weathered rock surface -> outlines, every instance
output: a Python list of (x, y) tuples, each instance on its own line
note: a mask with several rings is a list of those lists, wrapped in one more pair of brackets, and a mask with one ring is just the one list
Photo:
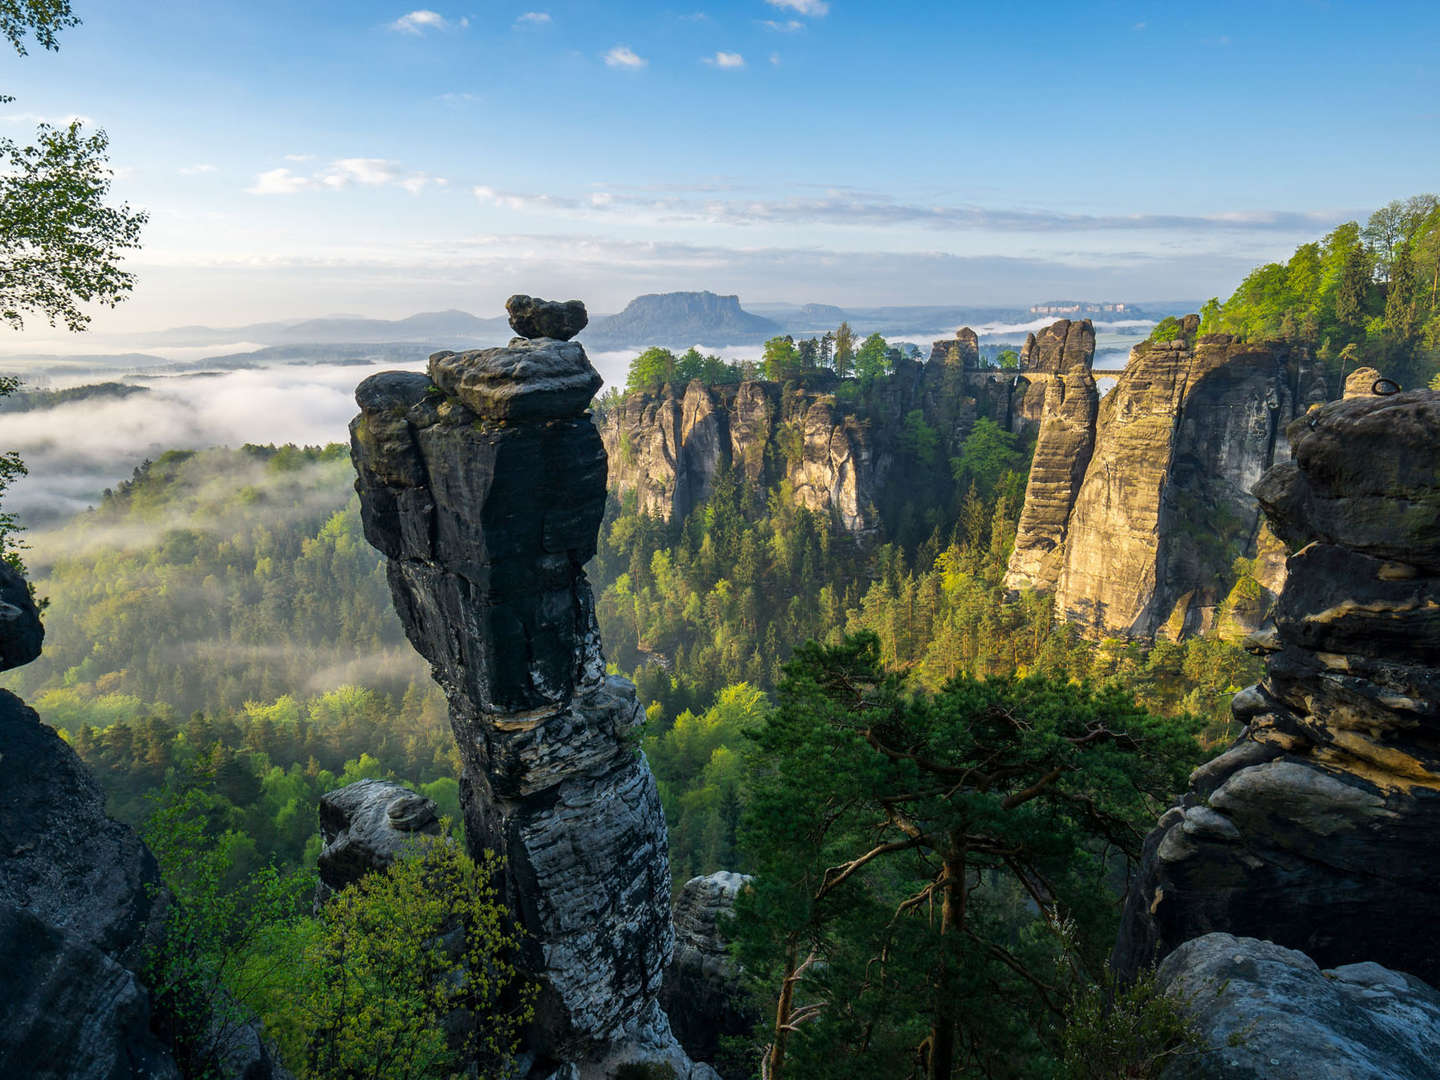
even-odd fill
[(326, 793), (320, 799), (318, 813), (323, 847), (317, 858), (318, 881), (316, 891), (317, 909), (332, 895), (372, 872), (382, 870), (413, 849), (420, 835), (438, 836), (441, 829), (435, 802), (397, 783), (369, 778)]
[(548, 338), (567, 342), (584, 329), (588, 321), (585, 305), (580, 300), (560, 301), (547, 301), (518, 293), (507, 300), (506, 307), (511, 327), (519, 336), (529, 339)]
[(17, 697), (0, 690), (0, 886), (0, 1075), (34, 1077), (179, 1077), (169, 1049), (150, 1030), (151, 998), (138, 973), (161, 925), (159, 873), (153, 858), (131, 829), (105, 816), (101, 791), (74, 752)]
[(1195, 772), (1183, 805), (1168, 812), (1147, 839), (1141, 870), (1131, 890), (1114, 962), (1127, 973), (1212, 930), (1261, 938), (1304, 951), (1325, 967), (1371, 960), (1434, 984), (1440, 981), (1440, 810), (1440, 435), (1440, 392), (1415, 391), (1388, 397), (1358, 397), (1327, 404), (1289, 426), (1296, 461), (1274, 467), (1255, 488), (1276, 533), (1294, 548), (1272, 625), (1251, 637), (1250, 648), (1267, 656), (1267, 678), (1236, 696), (1231, 709), (1246, 731), (1228, 751)]
[(30, 663), (41, 654), (44, 631), (25, 579), (5, 562), (0, 560), (0, 672)]
[(759, 1018), (740, 985), (737, 968), (727, 949), (726, 921), (732, 916), (736, 897), (751, 879), (746, 875), (723, 871), (691, 879), (685, 884), (674, 904), (675, 952), (665, 979), (661, 999), (676, 1035), (693, 1060), (714, 1062), (722, 1037), (748, 1034)]
[(1020, 370), (1051, 374), (1060, 374), (1068, 372), (1078, 365), (1090, 370), (1095, 350), (1095, 334), (1091, 319), (1075, 320), (1062, 319), (1036, 333), (1028, 334), (1020, 354)]
[(933, 364), (948, 364), (971, 369), (978, 367), (980, 359), (978, 337), (975, 331), (968, 327), (960, 327), (953, 338), (934, 341), (928, 361)]
[(1162, 630), (1175, 637), (1213, 627), (1235, 557), (1254, 554), (1260, 521), (1259, 508), (1249, 489), (1269, 467), (1286, 455), (1285, 424), (1324, 396), (1323, 381), (1305, 351), (1279, 343), (1251, 345), (1220, 334), (1195, 341), (1146, 342), (1135, 347), (1124, 374), (1100, 407), (1094, 450), (1068, 524), (1063, 565), (1056, 588), (1057, 611), (1094, 634), (1148, 636)]
[(1194, 1056), (1180, 1058), (1163, 1073), (1163, 1080), (1431, 1080), (1440, 1077), (1440, 994), (1419, 980), (1370, 962), (1351, 964), (1324, 971), (1304, 953), (1259, 940), (1214, 932), (1182, 945), (1161, 964), (1158, 979), (1162, 989), (1186, 1003), (1185, 1010), (1198, 1029), (1206, 1050)]
[[(682, 1077), (709, 1073), (684, 1056), (656, 999), (673, 944), (665, 823), (653, 777), (634, 740), (645, 715), (628, 680), (607, 676), (584, 563), (593, 556), (605, 499), (606, 452), (578, 397), (533, 393), (529, 383), (548, 379), (543, 370), (497, 366), (492, 357), (443, 355), (448, 372), (437, 393), (426, 380), (393, 373), (370, 378), (356, 390), (361, 413), (352, 424), (352, 446), (366, 537), (385, 554), (394, 601), (412, 643), (427, 659), (447, 698), (463, 764), (461, 798), (471, 847), (497, 849), (506, 859), (505, 892), (528, 936), (526, 964), (542, 984), (530, 1046), (537, 1078), (563, 1067), (582, 1079), (609, 1077), (626, 1062), (666, 1062)], [(477, 369), (485, 377), (487, 397), (535, 402), (500, 425), (468, 407)], [(599, 383), (578, 344), (549, 342), (543, 348), (575, 350), (575, 380)]]
[(478, 417), (488, 420), (530, 420), (538, 418), (571, 417), (583, 414), (602, 382), (577, 342), (516, 338), (508, 346), (460, 353), (440, 352), (431, 356), (428, 367), (430, 378), (443, 392), (455, 398)]
[(1063, 566), (1064, 546), (1073, 507), (1093, 451), (1100, 396), (1087, 366), (1077, 365), (1066, 374), (1043, 381), (1045, 401), (1020, 521), (1005, 580), (1007, 588), (1054, 590)]

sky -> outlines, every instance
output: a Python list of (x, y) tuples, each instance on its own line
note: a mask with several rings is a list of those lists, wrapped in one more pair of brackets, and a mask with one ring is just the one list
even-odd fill
[[(95, 336), (191, 323), (219, 326), (338, 313), (388, 318), (452, 307), (494, 316), (510, 293), (584, 298), (593, 312), (616, 311), (638, 293), (705, 288), (759, 303), (1022, 305), (1053, 299), (1192, 300), (1229, 292), (1247, 270), (1386, 202), (1440, 186), (1440, 6), (1433, 3), (1261, 0), (1239, 3), (883, 3), (858, 0), (695, 0), (699, 6), (577, 0), (350, 2), (71, 0), (84, 25), (63, 33), (59, 52), (3, 58), (0, 135), (24, 140), (38, 121), (79, 116), (109, 132), (116, 196), (150, 212), (131, 300), (94, 318)], [(16, 341), (53, 335), (41, 322)]]

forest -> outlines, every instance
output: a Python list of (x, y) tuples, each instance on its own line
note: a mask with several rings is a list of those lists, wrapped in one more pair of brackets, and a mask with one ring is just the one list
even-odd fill
[[(1095, 1076), (1096, 993), (1116, 916), (1113, 885), (1153, 815), (1189, 769), (1233, 736), (1228, 700), (1260, 674), (1259, 661), (1220, 635), (1157, 642), (1082, 639), (1044, 597), (1003, 588), (1034, 446), (981, 416), (948, 461), (920, 415), (907, 417), (901, 452), (913, 483), (885, 502), (881, 535), (856, 539), (798, 504), (784, 483), (765, 489), (728, 470), (688, 517), (668, 522), (638, 513), (633, 496), (611, 494), (590, 572), (610, 668), (635, 680), (648, 720), (640, 743), (656, 776), (670, 832), (673, 885), (720, 868), (757, 874), (763, 884), (745, 897), (737, 945), (760, 1001), (822, 954), (824, 1010), (796, 1001), (807, 1022), (803, 1036), (763, 1030), (730, 1050), (750, 1061), (763, 1049), (771, 1076), (873, 1076), (920, 1045), (927, 1074), (940, 1054), (957, 1076)], [(292, 1019), (310, 976), (277, 960), (315, 948), (324, 931), (303, 902), (319, 845), (315, 812), (322, 793), (362, 778), (394, 778), (430, 796), (457, 829), (460, 768), (443, 700), (394, 617), (380, 556), (364, 541), (346, 446), (171, 450), (143, 464), (88, 511), (22, 548), (18, 521), (2, 518), (7, 558), (28, 560), (48, 625), (44, 657), (6, 677), (96, 772), (114, 815), (145, 830), (178, 890), (236, 951), (205, 976), (231, 994), (259, 969), (272, 972), (245, 992), (293, 1059), (315, 1043)], [(1204, 330), (1308, 341), (1337, 375), (1369, 362), (1398, 380), (1433, 377), (1440, 329), (1433, 288), (1440, 212), (1429, 197), (1395, 204), (1249, 276), (1228, 300), (1206, 305)], [(651, 393), (668, 383), (827, 373), (861, 410), (895, 358), (879, 334), (860, 342), (844, 327), (811, 340), (772, 339), (758, 367), (652, 348), (635, 356), (626, 393)], [(1167, 1054), (1188, 1037), (1140, 985), (1104, 1023), (1134, 1022), (1136, 1039)], [(832, 874), (860, 857), (877, 807), (900, 827), (876, 875)], [(1016, 760), (978, 788), (953, 826), (934, 825), (955, 808), (944, 777), (985, 769), (1012, 753)], [(981, 987), (996, 1011), (951, 1016), (931, 994)], [(817, 832), (777, 809), (840, 799), (849, 809)], [(920, 919), (940, 901), (956, 907), (955, 881), (974, 880), (955, 921)], [(396, 880), (389, 904), (404, 908), (416, 883)], [(930, 821), (942, 834), (905, 835), (905, 820)], [(867, 958), (890, 956), (877, 989)], [(448, 865), (431, 873), (483, 875), (483, 868)], [(13, 455), (0, 462), (7, 480), (24, 468)], [(216, 857), (190, 867), (197, 844)], [(20, 408), (55, 404), (33, 394)]]

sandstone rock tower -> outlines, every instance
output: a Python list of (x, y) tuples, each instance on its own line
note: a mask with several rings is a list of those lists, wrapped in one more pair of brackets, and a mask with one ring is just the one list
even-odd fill
[(386, 556), (392, 595), (411, 642), (426, 659), (449, 701), (452, 725), (464, 764), (461, 793), (470, 845), (498, 850), (507, 860), (505, 891), (528, 937), (527, 967), (542, 981), (541, 999), (530, 1043), (534, 1077), (607, 1078), (627, 1062), (668, 1062), (680, 1077), (711, 1075), (707, 1067), (692, 1065), (677, 1045), (657, 998), (673, 942), (666, 827), (653, 777), (633, 738), (645, 716), (628, 681), (607, 675), (584, 563), (593, 556), (605, 501), (606, 455), (586, 408), (601, 382), (581, 346), (569, 339), (585, 325), (584, 305), (548, 303), (517, 295), (506, 304), (519, 336), (502, 348), (432, 355), (428, 374), (390, 372), (370, 377), (355, 392), (361, 411), (350, 427), (366, 538)]
[(1420, 390), (1387, 396), (1357, 396), (1313, 410), (1287, 428), (1295, 459), (1272, 467), (1253, 489), (1274, 531), (1292, 551), (1273, 623), (1250, 637), (1247, 647), (1266, 657), (1266, 679), (1234, 697), (1233, 713), (1247, 728), (1231, 749), (1194, 772), (1183, 805), (1166, 812), (1146, 842), (1143, 863), (1129, 897), (1114, 966), (1124, 976), (1213, 930), (1262, 939), (1305, 952), (1323, 967), (1372, 961), (1436, 984), (1440, 977), (1440, 846), (1440, 630), (1440, 392)]

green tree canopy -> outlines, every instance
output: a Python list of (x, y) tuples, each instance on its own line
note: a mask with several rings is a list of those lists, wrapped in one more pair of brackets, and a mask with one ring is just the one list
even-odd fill
[(627, 377), (626, 392), (654, 394), (659, 393), (667, 383), (675, 381), (677, 376), (677, 359), (669, 349), (655, 346), (645, 350), (630, 362)]
[(884, 338), (877, 332), (870, 335), (865, 339), (855, 356), (854, 367), (856, 375), (867, 385), (888, 372), (890, 365), (888, 354), (888, 346)]
[(765, 342), (763, 356), (763, 368), (766, 379), (777, 382), (783, 382), (797, 377), (802, 371), (800, 354), (792, 338), (787, 335), (774, 337)]
[(779, 689), (779, 706), (752, 736), (742, 843), (754, 860), (755, 882), (739, 904), (735, 933), (741, 961), (775, 1004), (765, 1072), (770, 1077), (887, 1077), (988, 1075), (1026, 1056), (1059, 1055), (1064, 990), (1057, 982), (1057, 961), (1098, 975), (1114, 936), (1114, 907), (1107, 880), (1115, 858), (1137, 855), (1144, 829), (1198, 759), (1194, 721), (1161, 720), (1139, 709), (1125, 693), (1039, 678), (955, 678), (932, 696), (908, 694), (900, 677), (882, 669), (875, 635), (859, 634), (831, 647), (810, 643), (797, 649)]

